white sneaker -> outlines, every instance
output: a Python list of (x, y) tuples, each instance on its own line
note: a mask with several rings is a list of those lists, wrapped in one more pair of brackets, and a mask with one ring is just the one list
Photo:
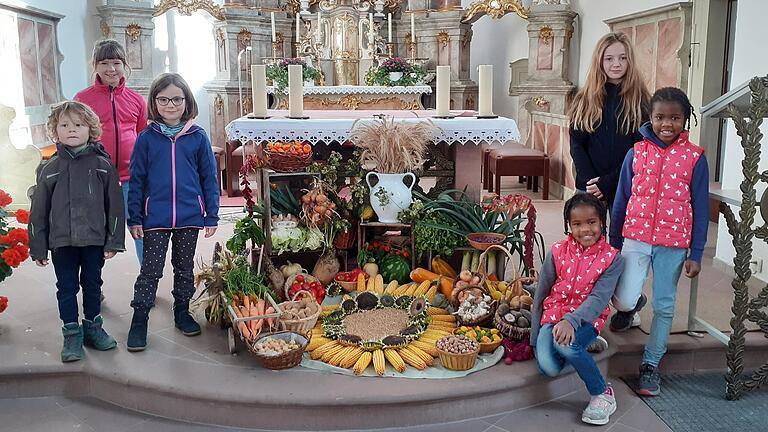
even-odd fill
[(599, 353), (605, 351), (608, 347), (608, 342), (603, 337), (598, 335), (594, 341), (587, 346), (587, 351), (591, 353)]
[(589, 404), (582, 413), (582, 421), (589, 424), (600, 425), (604, 425), (608, 423), (610, 419), (610, 415), (616, 411), (617, 405), (612, 387), (608, 385), (605, 391), (599, 395), (591, 397)]
[(630, 326), (631, 327), (639, 327), (641, 324), (641, 319), (639, 313), (635, 313), (633, 316), (632, 322)]

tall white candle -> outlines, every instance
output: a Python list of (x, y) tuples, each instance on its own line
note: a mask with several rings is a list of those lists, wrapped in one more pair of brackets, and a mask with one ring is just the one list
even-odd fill
[(271, 38), (272, 42), (275, 42), (276, 40), (275, 21), (275, 17), (274, 12), (270, 12), (271, 24)]
[(296, 42), (298, 43), (300, 42), (301, 30), (300, 32), (301, 19), (299, 15), (300, 14), (296, 14), (296, 18), (295, 31)]
[(412, 12), (410, 17), (411, 21), (411, 42), (414, 43), (416, 42), (415, 29), (415, 18), (413, 13)]
[(388, 43), (392, 43), (392, 14), (390, 13), (388, 13), (388, 19), (387, 17), (388, 25)]
[[(368, 34), (369, 44), (373, 45), (374, 39), (374, 34), (375, 36), (374, 30), (374, 26), (373, 13), (369, 13), (369, 23)], [(375, 47), (371, 46), (370, 48), (375, 51)]]
[(289, 114), (290, 117), (303, 117), (303, 90), (302, 67), (301, 65), (289, 65), (288, 68)]
[(493, 65), (479, 65), (478, 86), (479, 86), (478, 105), (479, 116), (492, 116), (493, 114), (492, 100), (493, 84)]
[(437, 66), (436, 69), (436, 115), (441, 116), (448, 116), (450, 107), (450, 66)]
[(321, 31), (321, 21), (322, 17), (320, 11), (318, 11), (317, 14), (317, 23), (315, 32), (317, 42), (320, 43), (322, 38)]
[(267, 100), (266, 77), (266, 65), (252, 65), (251, 68), (253, 111), (255, 117), (267, 117)]

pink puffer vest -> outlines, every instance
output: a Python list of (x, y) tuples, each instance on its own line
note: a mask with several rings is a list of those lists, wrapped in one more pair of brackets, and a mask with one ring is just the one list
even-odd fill
[[(556, 280), (543, 304), (541, 324), (558, 323), (566, 314), (574, 311), (586, 300), (600, 276), (609, 268), (618, 251), (607, 243), (602, 236), (598, 242), (586, 249), (575, 240), (571, 234), (567, 239), (554, 244), (552, 250), (556, 273)], [(611, 309), (607, 306), (592, 324), (600, 332), (605, 323)]]
[(693, 218), (690, 187), (695, 165), (703, 153), (702, 149), (688, 141), (688, 133), (684, 131), (673, 144), (663, 149), (647, 139), (635, 144), (634, 151), (632, 192), (627, 207), (627, 213), (623, 230), (623, 236), (653, 245), (681, 248), (690, 247)]

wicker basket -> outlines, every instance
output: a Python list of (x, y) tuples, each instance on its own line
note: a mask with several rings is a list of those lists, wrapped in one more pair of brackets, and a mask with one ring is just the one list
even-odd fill
[(442, 366), (448, 370), (462, 371), (471, 369), (475, 366), (480, 349), (479, 348), (471, 353), (461, 354), (455, 354), (447, 352), (436, 347)]
[[(501, 344), (502, 343), (502, 339), (497, 340), (499, 341), (487, 343), (479, 342), (480, 347), (480, 353), (491, 353), (495, 351)], [(458, 332), (458, 328), (453, 331), (453, 334), (459, 334)]]
[(304, 155), (298, 155), (281, 153), (270, 151), (265, 149), (264, 152), (266, 156), (270, 167), (277, 172), (296, 172), (301, 171), (311, 164), (312, 160), (312, 152)]
[[(302, 275), (304, 276), (306, 282), (310, 283), (319, 280), (313, 276), (302, 269), (302, 272), (291, 276), (287, 278), (284, 284), (284, 298), (291, 298), (289, 291), (291, 287), (297, 276)], [(303, 291), (310, 295), (312, 295), (309, 291)]]
[[(297, 366), (302, 360), (304, 350), (309, 342), (309, 337), (301, 334), (290, 331), (281, 331), (273, 333), (265, 334), (259, 337), (249, 346), (249, 350), (253, 353), (260, 365), (265, 368), (274, 370), (278, 370), (290, 368)], [(279, 355), (269, 356), (255, 352), (255, 345), (264, 338), (273, 338), (282, 339), (288, 341), (294, 340), (299, 344), (298, 348)]]
[(530, 327), (525, 328), (516, 326), (506, 322), (503, 318), (502, 313), (504, 308), (497, 308), (493, 318), (493, 324), (499, 331), (504, 336), (512, 340), (520, 342), (529, 340), (531, 331)]
[[(498, 303), (493, 299), (490, 304), (488, 313), (471, 321), (462, 319), (458, 314), (457, 316), (457, 325), (462, 326), (470, 326), (491, 327), (495, 311)], [(457, 300), (463, 291), (466, 291), (472, 289), (476, 290), (479, 289), (484, 295), (488, 295), (488, 291), (483, 286), (475, 285), (470, 285), (459, 290), (456, 295)]]
[[(488, 249), (489, 247), (503, 243), (507, 236), (503, 234), (497, 233), (479, 232), (481, 233), (472, 233), (467, 235), (466, 238), (469, 244), (474, 248), (478, 250), (484, 251)], [(495, 241), (491, 243), (476, 241), (482, 237), (491, 238)]]
[[(316, 324), (322, 310), (319, 304), (315, 303), (316, 311), (311, 316), (299, 319), (286, 319), (280, 318), (279, 323), (282, 330), (295, 332), (301, 334), (305, 334), (311, 330)], [(314, 300), (310, 293), (306, 291), (299, 291), (294, 294), (293, 300), (279, 303), (281, 310), (285, 310), (288, 305), (292, 303), (297, 303), (296, 298), (303, 293), (306, 293)]]

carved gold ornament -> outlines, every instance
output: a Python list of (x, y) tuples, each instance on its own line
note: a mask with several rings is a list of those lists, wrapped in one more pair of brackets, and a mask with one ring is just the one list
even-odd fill
[(441, 32), (436, 35), (439, 45), (440, 43), (443, 47), (447, 47), (450, 41), (450, 37), (448, 33), (444, 31)]
[(142, 32), (142, 28), (139, 24), (135, 23), (131, 23), (126, 26), (125, 31), (126, 35), (130, 37), (132, 42), (136, 42), (139, 38), (140, 37)]
[(316, 97), (304, 97), (307, 104), (318, 104), (326, 108), (332, 108), (340, 106), (347, 110), (356, 110), (360, 108), (366, 109), (367, 108), (373, 109), (382, 104), (390, 104), (400, 110), (416, 110), (423, 109), (418, 100), (413, 101), (405, 100), (395, 96), (379, 97), (363, 97), (355, 95), (345, 95), (336, 99)]
[(478, 19), (484, 15), (488, 15), (494, 19), (499, 19), (508, 13), (513, 12), (524, 19), (528, 19), (529, 10), (525, 8), (521, 0), (478, 0), (470, 5), (465, 12), (461, 21), (465, 23), (473, 22), (475, 17)]
[(162, 0), (159, 5), (156, 6), (153, 16), (159, 16), (174, 8), (178, 10), (180, 14), (189, 16), (198, 10), (203, 10), (207, 12), (212, 16), (218, 20), (224, 21), (226, 19), (223, 8), (214, 3), (213, 0)]
[(541, 96), (537, 96), (531, 99), (532, 103), (539, 108), (543, 108), (545, 106), (549, 105), (549, 101), (543, 97)]
[(279, 45), (282, 45), (285, 39), (283, 33), (278, 31), (278, 32), (275, 33), (275, 43)]
[(100, 27), (103, 37), (108, 38), (110, 34), (110, 27), (107, 21), (108, 20), (102, 19), (100, 23)]
[(252, 33), (248, 30), (246, 28), (242, 28), (238, 33), (237, 37), (238, 43), (238, 48), (243, 49), (251, 44)]
[(544, 26), (540, 28), (539, 33), (539, 38), (545, 45), (549, 45), (553, 38), (553, 29), (548, 26)]

